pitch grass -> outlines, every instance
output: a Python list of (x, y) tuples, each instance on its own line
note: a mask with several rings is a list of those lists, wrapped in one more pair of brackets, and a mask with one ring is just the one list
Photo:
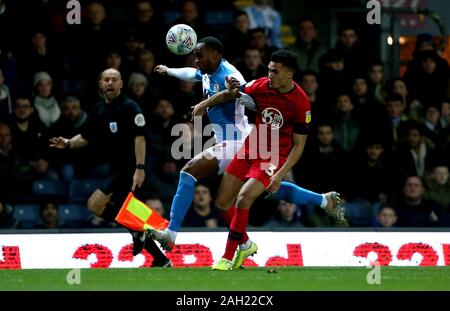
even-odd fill
[(370, 290), (450, 290), (450, 267), (381, 267), (381, 285), (369, 285), (366, 280), (369, 269), (365, 268), (335, 268), (305, 267), (299, 268), (289, 267), (276, 269), (262, 268), (249, 268), (236, 271), (213, 271), (209, 268), (171, 268), (109, 269), (80, 269), (81, 284), (68, 285), (66, 281), (67, 269), (41, 270), (0, 270), (0, 290), (14, 291), (21, 290), (55, 290), (59, 291), (86, 290), (107, 290), (156, 291), (160, 290), (169, 291), (173, 290), (180, 291), (203, 291), (207, 290), (224, 291), (236, 290), (241, 291), (279, 290), (288, 291), (319, 291), (349, 290), (353, 291)]

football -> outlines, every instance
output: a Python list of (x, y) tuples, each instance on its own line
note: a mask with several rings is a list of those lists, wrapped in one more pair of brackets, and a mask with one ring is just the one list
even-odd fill
[(190, 53), (194, 48), (197, 42), (197, 37), (196, 33), (193, 28), (187, 25), (183, 24), (177, 24), (170, 28), (166, 36), (166, 43), (169, 50), (175, 54), (180, 55), (185, 55)]

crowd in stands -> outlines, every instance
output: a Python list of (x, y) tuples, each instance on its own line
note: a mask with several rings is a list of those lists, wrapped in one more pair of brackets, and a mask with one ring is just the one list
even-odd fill
[[(193, 26), (199, 38), (209, 35), (218, 37), (224, 44), (224, 58), (237, 67), (247, 81), (265, 76), (271, 53), (280, 48), (290, 49), (299, 55), (297, 83), (303, 87), (311, 102), (312, 124), (304, 154), (289, 176), (300, 186), (318, 192), (339, 191), (342, 195), (351, 226), (396, 227), (450, 227), (450, 133), (449, 62), (438, 53), (430, 34), (419, 35), (415, 50), (403, 76), (388, 77), (383, 62), (367, 53), (373, 47), (361, 45), (355, 26), (342, 23), (335, 46), (330, 47), (319, 41), (315, 19), (303, 16), (296, 25), (297, 40), (293, 46), (282, 46), (280, 30), (283, 17), (265, 0), (257, 0), (249, 7), (238, 10), (231, 1), (160, 1), (136, 0), (128, 11), (123, 12), (110, 1), (103, 5), (101, 1), (82, 2), (84, 12), (81, 25), (68, 25), (65, 21), (66, 8), (55, 1), (36, 1), (29, 10), (35, 10), (28, 26), (21, 24), (20, 14), (27, 14), (17, 1), (0, 0), (0, 228), (92, 228), (117, 226), (87, 213), (85, 206), (87, 197), (109, 173), (93, 145), (81, 150), (52, 150), (47, 142), (50, 137), (72, 137), (81, 131), (93, 106), (101, 99), (97, 81), (100, 71), (111, 67), (120, 71), (124, 82), (123, 93), (140, 104), (147, 121), (147, 173), (150, 177), (146, 202), (167, 218), (177, 186), (179, 170), (186, 161), (172, 158), (171, 145), (178, 138), (170, 133), (174, 124), (184, 123), (192, 134), (183, 137), (189, 147), (198, 134), (190, 120), (191, 107), (202, 100), (201, 84), (177, 80), (154, 72), (156, 64), (165, 64), (171, 67), (196, 66), (193, 55), (177, 56), (165, 49), (165, 34), (172, 25), (182, 23)], [(280, 227), (333, 226), (332, 220), (318, 207), (259, 200), (251, 210), (250, 225)], [(193, 205), (182, 226), (215, 227), (223, 225), (213, 204), (218, 178), (198, 185)], [(228, 18), (220, 19), (212, 13), (219, 11)]]

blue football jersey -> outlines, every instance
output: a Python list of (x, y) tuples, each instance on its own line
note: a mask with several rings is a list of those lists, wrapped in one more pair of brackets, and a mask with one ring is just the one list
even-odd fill
[[(225, 140), (240, 140), (247, 136), (250, 133), (251, 127), (248, 123), (247, 115), (245, 117), (245, 107), (234, 100), (214, 106), (208, 109), (208, 115), (210, 122), (213, 126), (214, 135), (217, 144)], [(242, 85), (246, 83), (243, 77), (237, 69), (227, 61), (223, 59), (215, 72), (211, 74), (204, 74), (198, 69), (195, 74), (195, 78), (199, 81), (202, 81), (203, 93), (204, 97), (206, 98), (210, 97), (219, 92), (227, 89), (225, 77), (235, 77)]]

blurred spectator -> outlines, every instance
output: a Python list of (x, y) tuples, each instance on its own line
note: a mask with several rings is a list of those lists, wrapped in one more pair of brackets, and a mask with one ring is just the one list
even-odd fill
[(35, 31), (32, 36), (30, 48), (21, 55), (19, 53), (18, 58), (19, 67), (22, 78), (22, 83), (28, 90), (35, 86), (30, 84), (32, 83), (34, 74), (40, 72), (45, 72), (52, 76), (58, 84), (57, 88), (62, 86), (60, 82), (61, 76), (62, 60), (58, 52), (48, 44), (48, 37), (46, 33), (42, 31)]
[(192, 109), (191, 107), (199, 103), (203, 98), (201, 85), (199, 83), (180, 80), (178, 82), (178, 89), (173, 90), (171, 96), (171, 101), (178, 104), (175, 111), (177, 121), (178, 120), (185, 121), (191, 119), (191, 113)]
[(3, 72), (0, 68), (0, 121), (4, 121), (7, 120), (12, 112), (12, 105), (11, 96), (9, 88), (5, 83), (4, 74), (3, 76)]
[(414, 97), (418, 99), (425, 107), (430, 103), (439, 103), (447, 94), (450, 75), (450, 71), (448, 63), (440, 58), (436, 51), (424, 51), (418, 54), (418, 60), (421, 66), (417, 70), (411, 71), (407, 71), (405, 74), (405, 80)]
[(277, 48), (268, 45), (266, 37), (264, 33), (264, 29), (262, 28), (256, 28), (249, 31), (250, 39), (250, 46), (259, 50), (261, 54), (263, 65), (266, 66), (269, 64), (271, 55), (273, 52), (277, 50)]
[[(60, 117), (50, 128), (50, 137), (73, 137), (82, 132), (87, 124), (87, 113), (81, 109), (81, 105), (78, 98), (69, 96), (64, 99), (62, 103), (62, 113)], [(81, 178), (87, 171), (90, 167), (87, 162), (88, 156), (88, 148), (76, 149), (71, 149), (67, 148), (62, 150), (52, 149), (51, 154), (52, 165), (57, 168), (59, 174), (62, 180), (67, 183), (71, 181), (75, 177)]]
[(443, 100), (441, 104), (441, 113), (440, 122), (441, 126), (443, 129), (448, 128), (450, 127), (450, 98), (447, 98)]
[(140, 50), (144, 49), (145, 45), (145, 43), (140, 39), (135, 36), (136, 35), (131, 34), (126, 38), (124, 46), (124, 51), (122, 55), (122, 59), (123, 67), (131, 71), (136, 69), (137, 65), (137, 57)]
[(14, 113), (10, 125), (14, 146), (21, 158), (29, 163), (41, 177), (46, 177), (49, 166), (47, 159), (48, 146), (47, 145), (47, 131), (44, 124), (34, 115), (34, 109), (28, 97), (20, 96), (15, 100)]
[(394, 94), (386, 98), (386, 108), (390, 122), (391, 131), (392, 135), (389, 140), (390, 145), (393, 146), (400, 141), (405, 138), (406, 134), (406, 127), (409, 123), (409, 117), (404, 113), (405, 107), (401, 96), (397, 94)]
[(173, 24), (184, 24), (188, 25), (194, 29), (197, 35), (198, 40), (199, 39), (209, 35), (212, 35), (210, 29), (203, 23), (203, 19), (200, 15), (199, 9), (196, 1), (192, 0), (186, 0), (181, 4), (180, 17)]
[(183, 226), (188, 227), (204, 227), (213, 228), (218, 227), (218, 212), (213, 208), (212, 203), (212, 198), (210, 190), (206, 185), (198, 184), (195, 189), (195, 194), (193, 202), (192, 208), (189, 209), (183, 222)]
[(45, 203), (47, 204), (42, 204), (40, 207), (40, 216), (39, 223), (34, 227), (37, 229), (54, 229), (62, 227), (60, 221), (58, 214), (58, 207), (53, 203)]
[(321, 97), (318, 91), (319, 87), (317, 74), (312, 70), (302, 71), (299, 83), (302, 88), (308, 96), (310, 102), (311, 112), (311, 126), (320, 123), (324, 116), (324, 109), (323, 104), (321, 101)]
[(152, 100), (150, 97), (148, 90), (148, 83), (147, 79), (143, 74), (134, 72), (130, 76), (128, 80), (128, 95), (130, 98), (138, 103), (143, 112), (146, 116), (150, 115), (151, 108), (152, 104)]
[(268, 39), (267, 43), (271, 46), (278, 48), (282, 48), (281, 37), (281, 28), (282, 22), (281, 15), (269, 5), (269, 0), (255, 0), (254, 4), (244, 9), (248, 15), (250, 20), (250, 29), (261, 28), (265, 30), (265, 35)]
[(147, 198), (144, 202), (147, 206), (151, 207), (153, 210), (161, 216), (163, 217), (167, 217), (165, 214), (165, 210), (163, 204), (159, 198), (153, 197), (155, 198)]
[(423, 135), (423, 128), (419, 124), (411, 123), (408, 125), (407, 132), (406, 141), (404, 145), (400, 146), (397, 152), (397, 156), (396, 163), (401, 177), (414, 175), (423, 178), (427, 172), (428, 172), (436, 165), (439, 160), (439, 158), (435, 151), (430, 146), (428, 142)]
[(317, 32), (315, 20), (308, 18), (303, 18), (299, 21), (298, 26), (297, 43), (290, 49), (297, 54), (298, 58), (298, 64), (299, 70), (312, 70), (319, 73), (319, 61), (322, 56), (326, 53), (326, 48), (318, 41), (317, 36)]
[(163, 98), (159, 100), (150, 119), (149, 130), (148, 134), (150, 143), (149, 148), (149, 154), (153, 157), (159, 159), (171, 159), (171, 151), (172, 141), (176, 138), (171, 135), (172, 128), (175, 124), (174, 119), (174, 108), (172, 104), (169, 100)]
[(153, 193), (157, 193), (166, 207), (166, 204), (170, 204), (176, 192), (178, 181), (179, 170), (176, 164), (173, 160), (169, 159), (161, 159), (156, 166), (155, 170), (151, 172), (151, 176), (149, 179), (149, 186)]
[(337, 112), (333, 122), (334, 128), (334, 134), (335, 140), (345, 152), (351, 152), (355, 150), (358, 140), (360, 132), (360, 124), (354, 111), (354, 107), (349, 95), (343, 94), (338, 96), (336, 102), (336, 110)]
[(423, 108), (421, 103), (417, 100), (411, 97), (404, 79), (400, 77), (396, 77), (391, 81), (391, 86), (388, 90), (389, 92), (401, 95), (403, 100), (403, 104), (407, 113), (412, 120), (418, 121), (422, 116), (422, 110)]
[(352, 175), (351, 186), (349, 190), (352, 200), (367, 201), (371, 203), (386, 203), (388, 196), (391, 196), (395, 192), (393, 181), (394, 178), (392, 164), (384, 155), (384, 149), (381, 143), (375, 139), (370, 141), (366, 142), (364, 155), (360, 158), (358, 158), (352, 166)]
[(59, 118), (61, 113), (59, 105), (56, 99), (52, 94), (53, 82), (51, 76), (46, 72), (39, 72), (34, 75), (33, 82), (36, 91), (36, 95), (34, 101), (34, 106), (42, 123), (48, 128)]
[(298, 209), (296, 204), (290, 203), (283, 201), (279, 201), (277, 208), (277, 214), (270, 219), (264, 226), (267, 227), (303, 227), (303, 225), (300, 221), (300, 210)]
[(345, 65), (344, 69), (347, 75), (351, 76), (364, 73), (363, 71), (365, 67), (366, 69), (368, 56), (363, 46), (359, 42), (357, 33), (355, 27), (349, 25), (345, 25), (341, 27), (339, 32), (339, 36), (335, 46), (335, 50), (343, 56)]
[(255, 48), (249, 47), (245, 49), (244, 58), (237, 61), (234, 64), (239, 71), (243, 76), (246, 81), (250, 81), (266, 76), (268, 71), (266, 67), (262, 63), (262, 59), (260, 51)]
[(17, 227), (17, 222), (15, 218), (14, 217), (14, 207), (1, 201), (0, 202), (0, 229), (12, 229)]
[(443, 143), (441, 140), (443, 133), (443, 129), (440, 122), (440, 107), (436, 104), (432, 103), (427, 106), (425, 113), (424, 128), (424, 135), (430, 139), (436, 147), (436, 148), (440, 148)]
[(163, 47), (160, 42), (164, 42), (164, 31), (158, 31), (164, 29), (162, 18), (163, 14), (160, 14), (163, 12), (157, 12), (155, 7), (152, 1), (148, 0), (138, 0), (135, 7), (136, 11), (136, 17), (131, 23), (129, 31), (129, 34), (133, 34), (139, 41), (144, 43), (145, 47), (154, 51), (162, 52)]
[(450, 211), (450, 189), (449, 170), (447, 166), (442, 165), (438, 165), (433, 168), (431, 173), (425, 179), (426, 186), (427, 190), (424, 196), (424, 198), (433, 200), (434, 201), (441, 205), (441, 207), (445, 209), (448, 214)]
[(171, 77), (160, 75), (154, 72), (154, 69), (156, 65), (156, 61), (155, 56), (153, 52), (149, 50), (144, 49), (139, 51), (137, 60), (138, 62), (138, 72), (145, 76), (151, 88), (148, 89), (149, 95), (153, 98), (161, 98), (167, 94), (169, 94), (173, 91), (169, 87), (170, 83), (175, 80)]
[(342, 170), (345, 168), (344, 156), (344, 152), (334, 138), (333, 126), (325, 123), (318, 126), (314, 137), (308, 141), (304, 154), (297, 165), (294, 168), (295, 180), (301, 180), (304, 187), (313, 191), (321, 193), (325, 193), (331, 189), (335, 189), (340, 192), (345, 177)]
[(349, 79), (344, 70), (344, 59), (342, 54), (338, 51), (333, 49), (324, 54), (320, 61), (320, 72), (319, 77), (320, 93), (322, 96), (321, 100), (324, 104), (323, 106), (325, 115), (330, 118), (335, 110), (335, 104), (336, 98), (348, 89), (349, 83)]
[(388, 205), (383, 205), (380, 209), (376, 217), (376, 222), (375, 227), (379, 227), (388, 228), (395, 227), (398, 219), (395, 209)]
[(407, 227), (424, 227), (435, 226), (439, 224), (439, 222), (443, 216), (443, 211), (438, 204), (433, 201), (424, 199), (423, 197), (425, 190), (421, 179), (416, 176), (409, 176), (405, 181), (403, 188), (403, 196), (394, 202), (392, 206), (394, 207), (398, 216), (398, 226)]
[(245, 47), (249, 45), (249, 31), (250, 23), (249, 18), (246, 12), (238, 10), (234, 14), (234, 19), (232, 28), (228, 32), (224, 40), (224, 56), (228, 61), (233, 62), (238, 59), (244, 57), (244, 51)]
[(106, 55), (105, 66), (104, 68), (112, 68), (117, 70), (121, 72), (122, 76), (128, 77), (123, 71), (121, 68), (122, 63), (122, 59), (120, 53), (114, 51), (112, 52), (111, 52)]
[(380, 61), (376, 61), (371, 63), (368, 67), (367, 73), (369, 81), (369, 87), (371, 95), (372, 96), (381, 103), (384, 104), (386, 95), (387, 97), (386, 86), (386, 79), (384, 69), (384, 64)]
[(0, 123), (0, 198), (6, 202), (11, 202), (15, 203), (19, 200), (21, 196), (25, 196), (31, 194), (31, 186), (35, 176), (34, 171), (30, 164), (20, 154), (14, 144), (10, 128), (7, 124)]

